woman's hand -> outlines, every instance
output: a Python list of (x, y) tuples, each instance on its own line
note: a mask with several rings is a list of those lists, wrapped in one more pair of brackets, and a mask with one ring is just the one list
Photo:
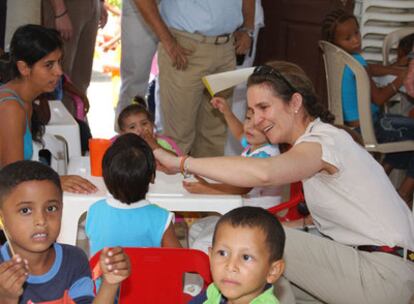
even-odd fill
[(63, 191), (69, 192), (76, 193), (88, 194), (96, 192), (98, 190), (95, 185), (92, 184), (92, 183), (85, 179), (79, 176), (75, 175), (67, 175), (63, 176), (60, 176), (61, 183), (62, 185)]
[(181, 157), (178, 157), (160, 147), (161, 148), (156, 148), (153, 152), (155, 157), (157, 161), (157, 169), (158, 169), (168, 174), (175, 174), (180, 172), (180, 163)]

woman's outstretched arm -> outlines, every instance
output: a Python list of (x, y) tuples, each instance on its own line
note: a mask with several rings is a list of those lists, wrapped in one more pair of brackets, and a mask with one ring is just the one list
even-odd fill
[(322, 150), (320, 144), (309, 142), (304, 142), (293, 147), (287, 152), (280, 155), (264, 159), (237, 157), (187, 158), (176, 157), (164, 152), (160, 149), (155, 149), (154, 154), (157, 160), (172, 171), (179, 172), (182, 166), (187, 172), (209, 178), (220, 182), (242, 187), (281, 185), (305, 179), (313, 175), (322, 170), (326, 170), (330, 172), (335, 169), (328, 164), (322, 161)]

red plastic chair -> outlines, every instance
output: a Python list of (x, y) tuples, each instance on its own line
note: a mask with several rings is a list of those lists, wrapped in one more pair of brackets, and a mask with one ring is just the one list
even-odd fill
[[(299, 212), (298, 204), (306, 202), (303, 193), (302, 182), (295, 182), (290, 185), (290, 196), (289, 200), (278, 205), (270, 208), (269, 207), (268, 211), (278, 217), (281, 222), (291, 221), (299, 219), (305, 216)], [(278, 216), (277, 214), (284, 209), (288, 209), (288, 212), (283, 216)]]
[[(210, 271), (209, 258), (205, 253), (199, 250), (183, 248), (123, 248), (131, 260), (131, 275), (121, 284), (119, 300), (118, 304), (153, 303), (151, 304), (163, 303), (188, 303), (192, 298), (190, 295), (183, 293), (184, 273), (197, 273), (204, 279), (204, 289), (212, 282)], [(99, 273), (94, 266), (98, 266), (100, 251), (90, 259), (90, 267), (93, 274)]]

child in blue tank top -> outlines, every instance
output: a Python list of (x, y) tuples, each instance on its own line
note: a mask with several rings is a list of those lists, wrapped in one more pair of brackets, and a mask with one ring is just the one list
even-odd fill
[(125, 134), (118, 137), (105, 154), (102, 163), (103, 177), (110, 196), (93, 204), (87, 214), (85, 231), (90, 243), (91, 256), (105, 247), (119, 246), (130, 247), (181, 247), (173, 229), (173, 214), (165, 209), (151, 203), (145, 199), (146, 194), (155, 177), (155, 160), (151, 149), (144, 140), (134, 134)]

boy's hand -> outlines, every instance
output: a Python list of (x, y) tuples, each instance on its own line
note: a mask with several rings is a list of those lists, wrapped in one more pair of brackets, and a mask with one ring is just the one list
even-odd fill
[(130, 262), (128, 256), (126, 255), (121, 247), (116, 247), (112, 248), (104, 248), (100, 256), (100, 264), (103, 275), (103, 279), (105, 283), (112, 284), (118, 284), (128, 277), (131, 271), (130, 266)]
[(23, 260), (19, 255), (15, 255), (10, 261), (4, 262), (0, 264), (0, 304), (18, 303), (19, 298), (23, 292), (23, 285), (27, 278), (29, 270), (28, 269), (28, 264), (27, 260)]
[(221, 97), (214, 97), (210, 102), (214, 108), (219, 110), (221, 113), (225, 115), (231, 112), (230, 108), (225, 99)]

